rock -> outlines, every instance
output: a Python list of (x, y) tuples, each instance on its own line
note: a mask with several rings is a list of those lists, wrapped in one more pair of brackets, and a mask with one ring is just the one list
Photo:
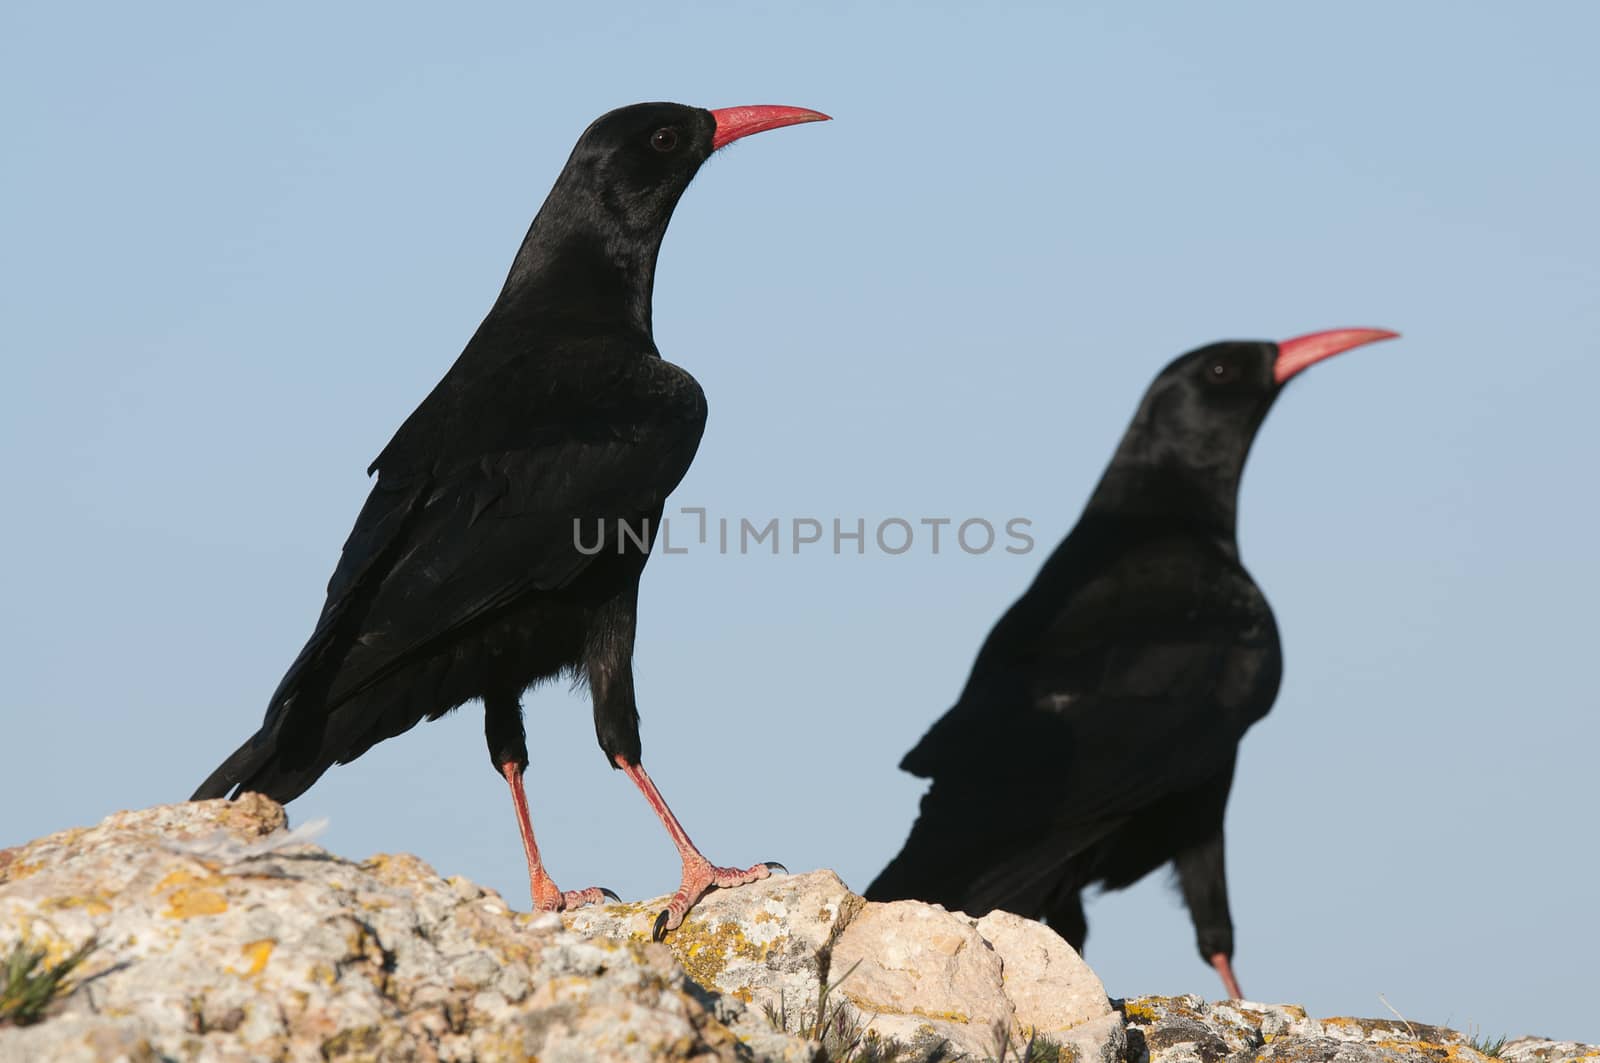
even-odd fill
[[(1044, 1058), (1089, 1063), (1488, 1063), (1460, 1033), (1403, 1020), (1313, 1019), (1294, 1006), (1152, 997), (1111, 1004), (1094, 972), (1048, 927), (1003, 912), (978, 919), (915, 902), (867, 903), (826, 870), (709, 894), (663, 945), (648, 938), (664, 899), (551, 915), (516, 913), (496, 894), (402, 854), (351, 862), (314, 844), (315, 825), (289, 831), (281, 807), (254, 794), (235, 802), (211, 801), (128, 812), (0, 853), (0, 962), (21, 942), (56, 964), (92, 938), (97, 945), (32, 1025), (6, 1025), (6, 996), (0, 992), (0, 1061), (406, 1061), (667, 1061), (787, 1063), (1018, 1059), (1032, 1034), (1063, 1049)], [(1600, 1063), (1600, 1049), (1525, 1038), (1502, 1047), (1505, 1063)]]
[[(930, 1052), (939, 1047), (975, 1060), (997, 1057), (1007, 1042), (1015, 1049), (1032, 1031), (1073, 1047), (1082, 1063), (1118, 1060), (1124, 1043), (1120, 1016), (1114, 1012), (1097, 977), (1060, 937), (1039, 923), (999, 912), (978, 920), (919, 902), (869, 903), (851, 893), (831, 871), (779, 877), (707, 896), (666, 942), (692, 979), (704, 987), (789, 1018), (791, 1027), (815, 1026), (824, 986), (833, 987), (823, 1006), (836, 1027)], [(571, 930), (593, 936), (646, 942), (661, 900), (580, 911), (562, 917)]]
[[(1128, 1063), (1274, 1063), (1490, 1063), (1491, 1059), (1457, 1031), (1402, 1019), (1310, 1018), (1302, 1007), (1247, 1002), (1208, 1003), (1197, 996), (1173, 998), (1151, 997), (1123, 1001), (1121, 1009), (1127, 1023)], [(1553, 1042), (1529, 1038), (1502, 1045), (1496, 1058), (1514, 1063), (1600, 1063), (1600, 1048), (1568, 1042)]]
[[(736, 889), (714, 891), (701, 901), (665, 941), (691, 978), (703, 987), (733, 996), (744, 1002), (802, 1009), (815, 1006), (827, 951), (840, 931), (867, 902), (851, 893), (833, 872), (820, 871), (804, 875), (780, 875)], [(576, 910), (561, 917), (570, 929), (586, 937), (648, 942), (655, 918), (665, 904), (665, 897), (642, 902)]]
[(1005, 992), (1014, 1006), (1016, 1026), (1025, 1031), (1037, 1031), (1063, 1047), (1071, 1047), (1077, 1063), (1114, 1063), (1125, 1055), (1126, 1041), (1121, 1015), (1111, 1008), (1102, 983), (1081, 957), (1063, 938), (1037, 922), (1006, 912), (994, 912), (978, 920), (975, 927), (1002, 959)]
[[(739, 1002), (711, 1000), (660, 945), (573, 935), (555, 917), (514, 914), (499, 896), (460, 879), (443, 879), (414, 856), (380, 856), (358, 863), (331, 854), (284, 828), (283, 809), (253, 794), (237, 802), (211, 801), (114, 815), (95, 828), (70, 830), (0, 854), (0, 956), (24, 938), (57, 960), (93, 936), (99, 943), (44, 1022), (0, 1029), (0, 1060), (453, 1060), (806, 1060), (814, 1046), (753, 1021)], [(743, 1044), (728, 1020), (752, 1027)]]
[(827, 871), (773, 879), (708, 896), (663, 946), (648, 940), (663, 899), (545, 916), (514, 913), (500, 897), (460, 878), (444, 879), (414, 856), (385, 854), (355, 863), (312, 844), (315, 827), (289, 831), (282, 808), (254, 794), (235, 802), (203, 802), (116, 814), (94, 828), (67, 831), (0, 854), (0, 953), (25, 940), (55, 963), (92, 937), (99, 943), (38, 1024), (0, 1029), (0, 1061), (45, 1059), (318, 1060), (730, 1060), (804, 1063), (876, 1044), (910, 1063), (932, 1054), (981, 1061), (1015, 1049), (1034, 1031), (1069, 1044), (1080, 1063), (1114, 1063), (1124, 1043), (1121, 1024), (1094, 975), (1059, 937), (1039, 924), (999, 912), (980, 920), (914, 902), (868, 904)]
[(1507, 1063), (1583, 1063), (1600, 1063), (1600, 1046), (1583, 1044), (1569, 1041), (1558, 1042), (1537, 1038), (1526, 1037), (1505, 1043), (1496, 1058)]

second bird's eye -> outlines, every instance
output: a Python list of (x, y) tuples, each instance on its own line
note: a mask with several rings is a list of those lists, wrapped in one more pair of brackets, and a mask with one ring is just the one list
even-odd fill
[(651, 145), (656, 151), (665, 153), (672, 151), (678, 144), (678, 135), (675, 129), (667, 127), (656, 130), (651, 137)]
[(1214, 383), (1223, 383), (1232, 380), (1235, 375), (1235, 368), (1230, 362), (1219, 361), (1211, 364), (1209, 368), (1209, 378)]

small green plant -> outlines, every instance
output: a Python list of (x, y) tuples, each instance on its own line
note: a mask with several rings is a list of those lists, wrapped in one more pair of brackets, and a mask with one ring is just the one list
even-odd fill
[(1070, 1050), (1065, 1050), (1058, 1044), (1048, 1038), (1040, 1036), (1036, 1030), (1030, 1030), (1026, 1041), (1019, 1050), (1011, 1044), (1008, 1037), (1002, 1036), (996, 1063), (1005, 1063), (1010, 1052), (1018, 1063), (1073, 1063), (1074, 1056)]
[(860, 966), (858, 961), (840, 979), (827, 982), (825, 964), (819, 969), (818, 996), (815, 1008), (791, 1014), (781, 994), (778, 1005), (763, 1004), (767, 1018), (777, 1029), (822, 1044), (819, 1063), (938, 1063), (946, 1057), (940, 1048), (914, 1061), (908, 1047), (865, 1028), (867, 1024), (843, 1002), (833, 1000), (834, 990)]
[(1504, 1035), (1491, 1039), (1488, 1035), (1480, 1034), (1475, 1027), (1469, 1036), (1468, 1046), (1485, 1056), (1492, 1058), (1499, 1058), (1502, 1054), (1508, 1038)]
[(16, 943), (0, 968), (0, 1026), (12, 1025), (23, 1026), (40, 1021), (51, 1003), (67, 989), (67, 980), (98, 945), (92, 937), (70, 955), (53, 965), (45, 965), (47, 951), (22, 941)]

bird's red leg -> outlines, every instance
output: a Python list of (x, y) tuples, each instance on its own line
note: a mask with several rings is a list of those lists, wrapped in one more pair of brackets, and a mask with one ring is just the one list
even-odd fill
[(1219, 952), (1213, 955), (1210, 960), (1211, 964), (1217, 971), (1231, 1000), (1243, 1000), (1244, 998), (1231, 966), (1231, 962), (1227, 954)]
[(775, 870), (786, 870), (779, 863), (764, 863), (745, 869), (713, 866), (698, 850), (642, 766), (619, 755), (614, 761), (636, 785), (665, 827), (678, 851), (683, 863), (682, 881), (666, 908), (658, 915), (651, 936), (659, 942), (667, 932), (680, 926), (689, 909), (711, 889), (737, 886), (767, 878)]
[(579, 891), (561, 891), (544, 870), (533, 831), (523, 783), (524, 765), (514, 761), (507, 761), (499, 766), (510, 787), (529, 871), (531, 896), (534, 909), (538, 911), (559, 911), (600, 903), (607, 899), (614, 901), (620, 900), (615, 894), (603, 888), (593, 887)]

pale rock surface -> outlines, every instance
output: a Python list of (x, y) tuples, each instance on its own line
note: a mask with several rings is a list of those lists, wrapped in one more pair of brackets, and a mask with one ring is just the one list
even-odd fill
[[(237, 802), (213, 801), (118, 813), (96, 827), (68, 830), (0, 854), (0, 957), (24, 939), (58, 960), (92, 937), (100, 943), (39, 1024), (0, 1028), (0, 1063), (47, 1061), (484, 1061), (537, 1059), (545, 1063), (675, 1060), (804, 1063), (856, 1058), (810, 1039), (825, 984), (827, 1027), (860, 1049), (897, 1042), (899, 1063), (1007, 1058), (1034, 1032), (1064, 1047), (1060, 1059), (1079, 1063), (1489, 1063), (1459, 1032), (1397, 1020), (1313, 1019), (1297, 1007), (1183, 997), (1109, 1002), (1094, 972), (1048, 927), (1003, 912), (977, 919), (914, 902), (868, 904), (826, 870), (709, 894), (662, 946), (648, 940), (663, 899), (553, 915), (514, 913), (498, 895), (402, 854), (349, 861), (312, 844), (313, 829), (288, 830), (281, 807), (252, 794)], [(1600, 1048), (1524, 1038), (1503, 1047), (1503, 1063), (1600, 1063)], [(786, 1017), (786, 1032), (769, 1021), (769, 1011)]]
[[(695, 983), (768, 1011), (785, 1010), (791, 1017), (815, 1017), (823, 983), (833, 986), (827, 1010), (848, 1025), (928, 1053), (942, 1044), (950, 1055), (980, 1060), (998, 1057), (1005, 1043), (1014, 1051), (1033, 1031), (1074, 1048), (1080, 1063), (1113, 1063), (1123, 1047), (1122, 1025), (1096, 976), (1058, 935), (1037, 922), (998, 912), (979, 920), (919, 902), (869, 903), (851, 893), (832, 872), (820, 871), (798, 876), (781, 876), (707, 896), (666, 942)], [(564, 916), (567, 927), (581, 934), (644, 942), (662, 901), (575, 911)]]
[[(1454, 1030), (1402, 1019), (1310, 1018), (1302, 1007), (1241, 1001), (1209, 1003), (1196, 996), (1135, 998), (1122, 1002), (1128, 1037), (1128, 1063), (1214, 1063), (1225, 1059), (1232, 1063), (1492, 1063), (1492, 1059), (1473, 1047), (1469, 1038)], [(1526, 1038), (1504, 1045), (1497, 1059), (1514, 1063), (1600, 1063), (1600, 1046)]]
[(0, 1029), (0, 1061), (147, 1060), (542, 1060), (546, 1063), (604, 1060), (810, 1060), (815, 1046), (777, 1032), (733, 1001), (718, 1008), (729, 1019), (748, 1023), (758, 1035), (747, 1045), (706, 1006), (705, 997), (661, 945), (574, 936), (555, 917), (513, 914), (499, 896), (461, 879), (442, 879), (414, 856), (381, 856), (359, 863), (339, 858), (285, 830), (281, 807), (250, 794), (236, 803), (216, 801), (117, 814), (94, 828), (67, 831), (0, 854), (0, 954), (24, 937), (59, 958), (92, 936), (100, 940), (69, 994), (38, 1025)]
[(515, 914), (499, 896), (460, 878), (444, 879), (412, 855), (382, 855), (356, 863), (312, 844), (313, 829), (288, 830), (282, 808), (255, 794), (236, 802), (212, 801), (127, 812), (0, 853), (0, 955), (20, 940), (48, 949), (52, 963), (92, 937), (99, 943), (42, 1023), (0, 1029), (0, 1062), (43, 1060), (523, 1060), (738, 1060), (744, 1063), (807, 1063), (818, 1058), (819, 1007), (846, 1043), (904, 1041), (899, 1060), (987, 1060), (1036, 1031), (1073, 1044), (1080, 1062), (1116, 1060), (1123, 1043), (1121, 1023), (1095, 977), (1057, 936), (1039, 924), (1000, 913), (978, 920), (918, 903), (868, 904), (827, 871), (772, 879), (708, 896), (663, 946), (648, 935), (664, 899), (551, 915)]

